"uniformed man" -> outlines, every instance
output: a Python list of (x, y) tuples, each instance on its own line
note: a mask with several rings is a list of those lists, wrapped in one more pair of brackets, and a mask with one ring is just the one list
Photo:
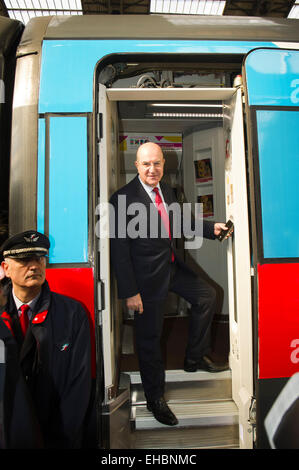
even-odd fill
[[(51, 291), (45, 277), (46, 259), (50, 245), (49, 239), (41, 233), (31, 230), (13, 236), (3, 243), (0, 252), (4, 260), (1, 265), (5, 275), (10, 281), (7, 287), (7, 304), (0, 307), (1, 329), (2, 333), (5, 324), (5, 335), (7, 343), (13, 341), (17, 346), (20, 369), (24, 380), (23, 392), (28, 395), (31, 402), (30, 409), (36, 416), (31, 419), (39, 428), (41, 439), (36, 438), (38, 432), (34, 433), (33, 446), (37, 445), (47, 448), (81, 448), (84, 420), (89, 402), (91, 385), (90, 330), (87, 315), (79, 302)], [(22, 422), (23, 416), (15, 416), (14, 409), (18, 409), (11, 401), (17, 398), (10, 395), (6, 396), (7, 404), (6, 430), (7, 434), (6, 447), (31, 447), (26, 435), (16, 436), (18, 432), (17, 421)], [(8, 357), (6, 378), (8, 389), (13, 390), (13, 376)]]

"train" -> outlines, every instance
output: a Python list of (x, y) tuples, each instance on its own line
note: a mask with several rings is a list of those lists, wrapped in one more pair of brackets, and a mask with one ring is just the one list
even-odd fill
[[(33, 19), (26, 25), (0, 17), (2, 86), (6, 94), (1, 106), (1, 214), (10, 234), (33, 228), (50, 236), (51, 245), (47, 267), (47, 279), (52, 290), (75, 298), (83, 304), (90, 319), (94, 397), (94, 424), (91, 428), (91, 441), (99, 449), (166, 448), (185, 447), (178, 431), (155, 428), (146, 412), (135, 358), (131, 315), (117, 298), (115, 280), (110, 267), (109, 234), (100, 235), (105, 218), (104, 207), (113, 192), (135, 175), (134, 159), (138, 145), (146, 140), (160, 143), (166, 156), (165, 177), (177, 193), (180, 201), (209, 203), (203, 217), (234, 222), (233, 238), (220, 243), (205, 241), (200, 249), (184, 249), (184, 242), (179, 247), (190, 262), (201, 268), (218, 287), (220, 298), (217, 315), (220, 344), (228, 343), (229, 372), (220, 374), (219, 383), (229, 384), (230, 396), (215, 396), (215, 382), (206, 400), (180, 397), (171, 394), (178, 384), (186, 383), (202, 392), (213, 380), (208, 373), (185, 374), (173, 351), (166, 353), (170, 403), (182, 410), (179, 421), (184, 432), (190, 426), (195, 437), (194, 448), (227, 446), (220, 436), (225, 432), (234, 437), (228, 446), (244, 449), (270, 448), (264, 422), (268, 412), (290, 378), (299, 371), (299, 318), (298, 314), (299, 250), (297, 234), (299, 97), (299, 21), (275, 18), (221, 17), (189, 15), (85, 15), (81, 16), (45, 16)], [(182, 326), (188, 317), (188, 305), (171, 295), (165, 309), (165, 322), (181, 332), (175, 341), (177, 349), (184, 338)], [(206, 177), (200, 172), (204, 163), (212, 170)], [(206, 435), (220, 435), (207, 443)]]

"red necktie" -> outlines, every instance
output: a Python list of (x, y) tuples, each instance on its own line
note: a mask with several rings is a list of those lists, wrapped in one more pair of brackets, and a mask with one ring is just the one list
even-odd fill
[(29, 306), (25, 304), (23, 304), (20, 309), (21, 309), (20, 322), (21, 327), (24, 337), (26, 334), (26, 333), (29, 322), (28, 314)]
[[(157, 187), (152, 190), (156, 193), (155, 200), (155, 204), (167, 231), (169, 236), (170, 241), (172, 239), (171, 235), (169, 218), (162, 199), (158, 188)], [(174, 260), (174, 255), (172, 251), (172, 263)]]

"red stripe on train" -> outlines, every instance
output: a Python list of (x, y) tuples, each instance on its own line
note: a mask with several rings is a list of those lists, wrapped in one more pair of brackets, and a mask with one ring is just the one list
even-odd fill
[(287, 264), (267, 264), (258, 266), (258, 293), (259, 297), (258, 306), (259, 311), (258, 318), (259, 354), (259, 378), (272, 378), (289, 377), (299, 370), (299, 264), (295, 263)]
[(92, 376), (96, 377), (96, 365), (95, 342), (95, 325), (94, 302), (94, 277), (92, 268), (52, 268), (47, 269), (46, 276), (48, 282), (51, 290), (60, 294), (66, 295), (79, 301), (86, 310), (90, 325), (91, 333), (92, 372)]

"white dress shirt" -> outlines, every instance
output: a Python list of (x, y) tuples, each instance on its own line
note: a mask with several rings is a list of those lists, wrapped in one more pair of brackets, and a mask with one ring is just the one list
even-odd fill
[[(153, 187), (148, 185), (141, 180), (140, 176), (138, 176), (140, 182), (145, 190), (148, 194), (154, 204), (155, 204), (155, 200), (156, 194), (153, 190), (154, 189)], [(167, 204), (165, 202), (161, 188), (159, 182), (156, 186), (155, 184), (155, 188), (157, 187), (161, 196), (164, 206), (167, 212), (168, 212)]]
[(12, 289), (12, 293), (16, 306), (19, 316), (21, 315), (21, 311), (20, 309), (23, 304), (27, 305), (30, 307), (27, 313), (30, 321), (31, 319), (32, 313), (37, 302), (40, 296), (40, 293), (30, 301), (28, 302), (23, 302), (17, 298), (13, 290)]

